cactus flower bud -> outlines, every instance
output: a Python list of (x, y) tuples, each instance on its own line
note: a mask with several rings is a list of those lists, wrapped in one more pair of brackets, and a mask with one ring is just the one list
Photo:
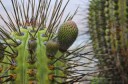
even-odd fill
[(78, 33), (78, 29), (76, 23), (73, 21), (68, 21), (66, 22), (60, 26), (60, 28), (58, 32), (58, 36), (59, 50), (62, 52), (68, 51), (66, 50), (73, 44), (77, 37)]
[(59, 48), (59, 47), (58, 43), (52, 40), (49, 40), (46, 45), (46, 53), (48, 57), (52, 57), (55, 56), (55, 55), (57, 52)]

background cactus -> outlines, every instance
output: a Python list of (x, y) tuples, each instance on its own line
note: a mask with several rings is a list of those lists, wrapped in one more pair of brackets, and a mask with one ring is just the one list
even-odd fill
[(93, 45), (93, 49), (95, 53), (95, 57), (99, 60), (99, 69), (105, 70), (108, 69), (110, 70), (102, 72), (99, 73), (99, 77), (102, 77), (106, 79), (109, 83), (106, 84), (124, 84), (128, 83), (127, 64), (128, 66), (127, 57), (127, 0), (91, 0), (90, 3), (89, 14), (88, 21), (90, 34)]
[[(68, 0), (64, 6), (62, 6), (63, 0), (55, 0), (55, 2), (53, 6), (53, 9), (51, 9), (51, 0), (39, 0), (37, 4), (35, 0), (20, 0), (22, 1), (14, 0), (10, 0), (12, 5), (13, 11), (11, 14), (9, 12), (5, 5), (4, 6), (3, 0), (0, 0), (1, 7), (2, 7), (5, 12), (5, 15), (0, 14), (0, 19), (3, 21), (4, 25), (0, 24), (0, 35), (1, 39), (0, 46), (0, 84), (6, 84), (4, 83), (11, 84), (72, 84), (76, 82), (78, 82), (85, 81), (84, 77), (90, 74), (83, 73), (87, 70), (83, 69), (83, 68), (88, 67), (89, 63), (83, 62), (79, 60), (82, 59), (84, 60), (88, 57), (85, 57), (86, 55), (91, 53), (93, 51), (81, 52), (82, 51), (89, 45), (79, 46), (77, 48), (72, 50), (68, 50), (71, 45), (73, 44), (77, 37), (78, 33), (78, 29), (76, 23), (72, 20), (74, 16), (77, 12), (77, 8), (76, 11), (71, 16), (70, 12), (64, 19), (63, 15), (68, 4), (70, 0)], [(59, 51), (63, 49), (63, 53)], [(61, 20), (63, 16), (64, 20)], [(63, 38), (64, 40), (61, 39)]]

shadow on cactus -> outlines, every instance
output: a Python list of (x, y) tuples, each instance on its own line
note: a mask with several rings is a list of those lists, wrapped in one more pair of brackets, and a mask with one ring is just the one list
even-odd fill
[[(5, 13), (4, 17), (1, 13), (0, 18), (4, 23), (5, 24), (0, 26), (0, 30), (1, 34), (0, 35), (1, 39), (0, 44), (0, 84), (4, 83), (11, 84), (60, 84), (58, 83), (65, 84), (72, 84), (76, 82), (85, 81), (83, 78), (87, 75), (90, 75), (83, 72), (87, 71), (83, 68), (87, 67), (90, 62), (80, 61), (80, 59), (84, 59), (83, 60), (87, 59), (86, 55), (92, 54), (91, 50), (87, 52), (82, 53), (86, 46), (90, 46), (88, 44), (81, 47), (78, 46), (77, 48), (69, 51), (70, 46), (73, 44), (76, 39), (78, 35), (78, 28), (76, 24), (72, 19), (76, 15), (77, 11), (77, 8), (76, 11), (71, 16), (70, 12), (67, 16), (63, 17), (63, 15), (68, 4), (70, 0), (68, 0), (64, 6), (62, 6), (63, 0), (55, 0), (53, 7), (52, 9), (51, 4), (51, 0), (39, 0), (37, 4), (35, 0), (23, 0), (19, 1), (15, 0), (8, 0), (10, 1), (12, 5), (13, 11), (14, 12), (10, 13), (4, 4), (2, 0), (0, 0), (1, 7), (2, 7)], [(62, 18), (66, 18), (63, 21)]]

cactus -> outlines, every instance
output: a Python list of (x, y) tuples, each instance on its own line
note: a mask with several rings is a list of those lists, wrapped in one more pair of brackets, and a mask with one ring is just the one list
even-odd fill
[[(83, 66), (84, 68), (86, 63), (80, 62), (77, 58), (81, 56), (81, 58), (86, 59), (83, 57), (87, 54), (79, 55), (81, 54), (80, 52), (85, 48), (83, 47), (77, 48), (71, 51), (68, 50), (71, 45), (73, 44), (76, 39), (78, 35), (78, 29), (76, 23), (72, 20), (77, 11), (78, 10), (75, 11), (73, 15), (68, 14), (62, 21), (62, 17), (68, 4), (70, 0), (68, 0), (64, 6), (62, 6), (63, 0), (55, 0), (55, 2), (53, 6), (53, 9), (51, 9), (51, 0), (38, 0), (38, 3), (36, 4), (35, 0), (26, 0), (28, 1), (23, 0), (19, 1), (15, 0), (8, 0), (11, 2), (13, 10), (12, 14), (10, 14), (8, 10), (4, 4), (2, 0), (0, 0), (1, 7), (2, 7), (5, 12), (5, 13), (4, 17), (1, 13), (0, 18), (3, 21), (4, 25), (0, 24), (0, 35), (1, 39), (0, 44), (0, 84), (54, 84), (72, 84), (76, 82), (79, 82), (85, 75), (82, 73), (78, 73), (78, 68)], [(7, 19), (4, 18), (7, 17)], [(58, 32), (56, 31), (59, 30)], [(85, 70), (80, 70), (83, 71)]]
[(127, 24), (127, 0), (91, 0), (89, 10), (89, 14), (88, 21), (91, 38), (93, 45), (93, 49), (95, 53), (95, 57), (99, 60), (99, 69), (103, 69), (102, 70), (106, 69), (110, 69), (110, 70), (102, 72), (99, 74), (99, 78), (102, 77), (106, 79), (109, 83), (107, 84), (124, 84), (128, 83), (127, 68), (128, 63), (127, 62)]
[(46, 45), (46, 55), (51, 58), (55, 56), (59, 48), (59, 44), (55, 41), (51, 40), (49, 40)]

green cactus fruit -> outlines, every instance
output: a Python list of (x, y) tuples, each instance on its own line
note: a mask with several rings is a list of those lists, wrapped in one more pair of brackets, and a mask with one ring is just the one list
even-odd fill
[(54, 57), (57, 52), (59, 48), (59, 47), (58, 43), (52, 40), (49, 40), (46, 45), (46, 55), (51, 58), (52, 57)]
[(60, 28), (58, 32), (58, 36), (59, 50), (62, 52), (68, 51), (66, 50), (73, 44), (77, 37), (78, 33), (78, 29), (76, 23), (73, 21), (68, 21), (66, 22), (60, 26)]

